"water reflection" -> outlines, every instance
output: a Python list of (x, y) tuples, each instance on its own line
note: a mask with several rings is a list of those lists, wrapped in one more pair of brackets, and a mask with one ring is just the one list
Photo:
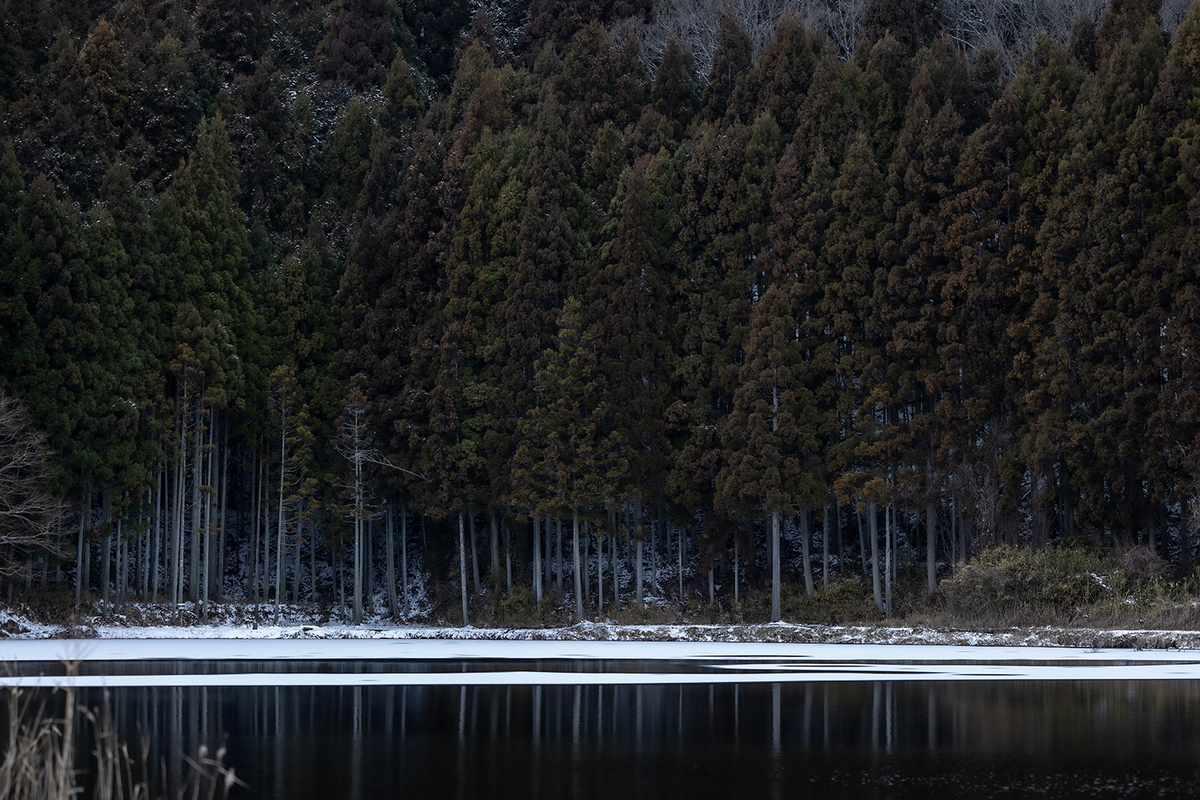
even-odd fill
[[(250, 786), (239, 796), (260, 798), (497, 797), (541, 798), (762, 796), (785, 797), (815, 790), (859, 797), (925, 797), (938, 792), (990, 796), (1133, 796), (1188, 793), (1200, 774), (1200, 682), (1185, 681), (892, 683), (878, 682), (603, 686), (181, 687), (113, 690), (113, 701), (120, 728), (149, 734), (155, 762), (164, 755), (170, 785), (180, 785), (180, 753), (194, 753), (201, 743), (215, 749), (228, 734), (229, 760)], [(86, 703), (99, 704), (98, 690), (82, 691)]]

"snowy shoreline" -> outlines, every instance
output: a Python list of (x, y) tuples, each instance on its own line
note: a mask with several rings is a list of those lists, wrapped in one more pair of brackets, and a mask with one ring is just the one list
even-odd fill
[[(0, 687), (45, 688), (49, 687), (328, 686), (429, 686), (730, 684), (890, 681), (1200, 680), (1200, 650), (1143, 650), (981, 645), (910, 644), (813, 644), (707, 641), (524, 640), (398, 637), (354, 638), (237, 638), (227, 635), (223, 638), (169, 638), (33, 639), (0, 641), (0, 659), (10, 664), (9, 674), (0, 676)], [(61, 662), (63, 674), (40, 674), (46, 663)], [(77, 664), (109, 662), (114, 666), (96, 666), (76, 674)], [(201, 662), (194, 667), (171, 667), (185, 662)], [(364, 662), (374, 663), (373, 669), (361, 669)]]
[(17, 640), (134, 640), (138, 639), (203, 640), (450, 640), (454, 641), (747, 643), (790, 645), (915, 645), (961, 647), (997, 647), (1200, 651), (1200, 631), (1178, 630), (1030, 627), (988, 631), (959, 630), (917, 625), (840, 625), (793, 623), (735, 624), (657, 624), (635, 625), (606, 622), (583, 622), (559, 628), (486, 628), (404, 624), (377, 620), (358, 625), (334, 621), (322, 622), (284, 613), (280, 624), (255, 624), (244, 619), (205, 624), (143, 624), (118, 616), (79, 625), (46, 624), (31, 619), (12, 610), (0, 607), (0, 643)]

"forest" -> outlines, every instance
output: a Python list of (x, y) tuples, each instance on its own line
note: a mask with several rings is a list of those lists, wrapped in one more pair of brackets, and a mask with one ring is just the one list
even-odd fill
[(771, 591), (771, 618), (780, 618), (780, 583), (809, 594), (857, 579), (888, 615), (895, 581), (916, 580), (931, 593), (954, 568), (993, 546), (1148, 547), (1186, 572), (1195, 561), (1200, 508), (1200, 5), (1174, 2), (855, 1), (468, 0), (0, 0), (0, 544), (6, 596), (54, 586), (80, 602), (320, 601), (363, 614), (462, 613), (486, 594), (554, 603), (576, 619), (653, 596), (736, 605), (747, 591)]

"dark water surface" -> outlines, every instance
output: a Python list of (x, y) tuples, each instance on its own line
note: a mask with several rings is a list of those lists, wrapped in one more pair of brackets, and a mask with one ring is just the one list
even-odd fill
[[(234, 796), (299, 800), (337, 798), (585, 798), (896, 797), (1128, 797), (1191, 796), (1200, 786), (1200, 681), (1083, 681), (858, 682), (603, 686), (350, 686), (126, 688), (110, 690), (119, 728), (131, 739), (141, 730), (150, 736), (154, 760), (176, 765), (203, 742), (213, 749), (225, 740), (229, 762), (249, 785)], [(101, 689), (78, 690), (84, 703), (100, 704)]]

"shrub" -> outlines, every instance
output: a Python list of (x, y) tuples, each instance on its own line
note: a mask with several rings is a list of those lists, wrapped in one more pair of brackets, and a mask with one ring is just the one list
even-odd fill
[(1007, 624), (1038, 621), (1047, 614), (1055, 615), (1078, 610), (1114, 596), (1125, 587), (1121, 573), (1105, 574), (1099, 557), (1079, 547), (1053, 546), (1037, 549), (1018, 548), (1003, 545), (985, 551), (952, 578), (942, 582), (941, 589), (947, 609), (956, 619), (969, 620), (988, 618)]
[(881, 613), (875, 605), (868, 589), (858, 579), (847, 579), (834, 584), (826, 591), (819, 591), (809, 598), (798, 585), (794, 587), (785, 605), (784, 618), (790, 621), (835, 624), (854, 622), (874, 621), (882, 618)]
[(500, 600), (497, 605), (496, 616), (498, 621), (506, 625), (527, 625), (536, 619), (538, 615), (532, 589), (523, 584), (514, 588), (512, 593)]

